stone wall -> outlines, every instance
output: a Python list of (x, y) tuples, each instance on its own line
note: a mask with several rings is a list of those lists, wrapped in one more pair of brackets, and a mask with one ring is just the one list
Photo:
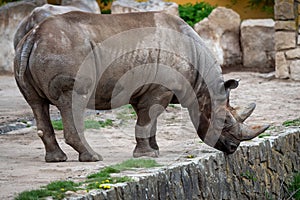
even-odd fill
[(7, 73), (11, 74), (13, 71), (13, 65), (14, 53), (13, 40), (16, 29), (21, 20), (25, 18), (34, 8), (42, 5), (48, 2), (45, 0), (24, 0), (24, 1), (9, 3), (4, 6), (0, 7), (0, 64), (0, 74)]
[(147, 175), (139, 176), (135, 182), (119, 184), (107, 191), (99, 190), (91, 192), (87, 195), (78, 197), (71, 197), (70, 199), (82, 200), (93, 199), (97, 200), (112, 199), (213, 199), (286, 199), (291, 196), (287, 189), (290, 181), (295, 172), (300, 172), (300, 128), (291, 128), (286, 130), (280, 135), (256, 140), (251, 142), (245, 142), (237, 152), (232, 155), (225, 155), (220, 152), (211, 154), (202, 158), (196, 158), (191, 161), (186, 163), (182, 163), (154, 171)]
[(299, 16), (300, 12), (300, 0), (275, 0), (274, 14), (276, 22), (275, 27), (275, 42), (276, 56), (275, 60), (276, 64), (276, 78), (290, 78), (294, 80), (300, 80), (300, 32), (299, 25), (300, 20)]

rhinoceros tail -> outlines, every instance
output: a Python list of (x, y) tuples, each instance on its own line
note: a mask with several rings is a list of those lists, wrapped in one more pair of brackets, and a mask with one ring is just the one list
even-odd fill
[(17, 82), (20, 86), (25, 86), (25, 81), (24, 79), (26, 70), (27, 70), (32, 49), (35, 41), (32, 32), (32, 30), (28, 35), (21, 40), (16, 50), (16, 53), (14, 61), (14, 71)]

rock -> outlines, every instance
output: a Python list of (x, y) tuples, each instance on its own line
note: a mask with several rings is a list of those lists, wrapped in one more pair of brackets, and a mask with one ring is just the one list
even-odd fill
[(258, 19), (256, 20), (244, 20), (241, 25), (241, 44), (243, 56), (243, 66), (253, 68), (257, 68), (261, 71), (269, 71), (274, 69), (275, 65), (275, 43), (274, 39), (275, 31), (275, 22), (271, 19)]
[(66, 6), (73, 6), (77, 8), (81, 8), (85, 10), (89, 10), (89, 11), (94, 13), (98, 13), (100, 14), (101, 12), (98, 4), (96, 0), (62, 0), (61, 5)]
[(4, 6), (0, 7), (0, 47), (6, 47), (0, 49), (0, 74), (7, 73), (13, 73), (13, 63), (14, 53), (13, 40), (16, 29), (20, 21), (28, 15), (34, 8), (42, 5), (48, 2), (45, 0), (28, 0), (24, 1), (9, 3)]
[(241, 20), (239, 14), (230, 9), (223, 7), (219, 7), (214, 9), (210, 15), (206, 18), (198, 23), (194, 26), (195, 31), (201, 36), (206, 44), (214, 54), (218, 61), (223, 67), (240, 65), (242, 62), (242, 57), (239, 39), (239, 29)]
[(167, 13), (179, 16), (178, 9), (178, 4), (177, 4), (173, 2), (167, 2), (160, 0), (151, 0), (144, 2), (140, 2), (129, 0), (114, 0), (111, 7), (111, 12), (112, 14), (119, 13), (141, 12), (154, 11), (163, 11)]
[(276, 64), (276, 72), (275, 74), (276, 78), (289, 78), (290, 74), (289, 76), (289, 71), (290, 61), (286, 60), (284, 53), (285, 52), (276, 52), (276, 56), (275, 60)]
[(275, 49), (276, 51), (288, 49), (295, 48), (296, 46), (296, 33), (294, 32), (276, 31), (275, 34)]
[(300, 48), (296, 48), (296, 49), (289, 50), (285, 52), (285, 55), (287, 59), (300, 59)]
[(275, 19), (278, 20), (278, 19), (280, 20), (295, 19), (294, 10), (294, 0), (284, 0), (286, 1), (279, 0), (275, 0), (274, 13)]
[[(5, 47), (0, 49), (0, 74), (9, 74), (13, 73), (13, 68), (14, 50), (13, 41), (16, 30), (20, 22), (29, 15), (34, 8), (47, 4), (47, 0), (27, 0), (23, 1), (10, 3), (0, 8), (0, 46)], [(63, 0), (61, 5), (69, 5), (83, 10), (97, 13), (101, 13), (98, 5), (95, 0)]]
[(275, 24), (275, 28), (276, 32), (278, 30), (283, 30), (296, 31), (296, 25), (295, 21), (276, 21)]
[(300, 60), (293, 60), (292, 62), (291, 60), (290, 71), (290, 78), (297, 81), (300, 81)]

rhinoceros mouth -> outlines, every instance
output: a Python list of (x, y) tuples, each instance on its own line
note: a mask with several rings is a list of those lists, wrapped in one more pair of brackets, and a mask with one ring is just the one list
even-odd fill
[(231, 140), (225, 139), (222, 135), (217, 142), (214, 147), (215, 148), (227, 154), (231, 154), (235, 152), (237, 149), (240, 143), (238, 140), (236, 142)]

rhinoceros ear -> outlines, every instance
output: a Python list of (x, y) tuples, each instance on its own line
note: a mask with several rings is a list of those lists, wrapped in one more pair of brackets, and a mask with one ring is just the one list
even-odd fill
[(240, 80), (238, 79), (239, 80), (231, 79), (226, 81), (225, 82), (224, 84), (226, 92), (228, 89), (234, 89), (238, 87), (239, 83)]

